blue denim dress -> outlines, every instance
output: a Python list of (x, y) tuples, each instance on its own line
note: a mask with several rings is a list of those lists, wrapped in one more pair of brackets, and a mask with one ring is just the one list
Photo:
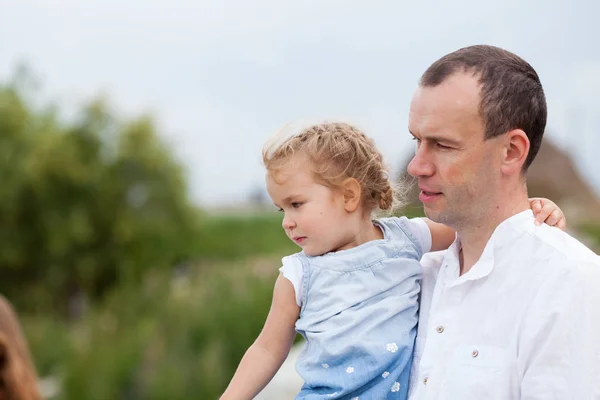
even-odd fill
[(307, 340), (296, 364), (296, 369), (305, 382), (296, 398), (309, 400), (326, 399), (406, 399), (418, 316), (418, 297), (422, 270), (419, 261), (424, 251), (406, 227), (410, 221), (405, 218), (385, 218), (374, 222), (382, 228), (384, 239), (369, 242), (354, 248), (314, 257), (308, 256), (301, 252), (285, 258), (295, 258), (302, 264), (302, 296), (300, 316), (296, 324), (296, 330)]

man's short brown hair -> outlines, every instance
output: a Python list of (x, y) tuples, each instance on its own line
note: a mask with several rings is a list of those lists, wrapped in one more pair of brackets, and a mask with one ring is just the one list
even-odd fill
[(508, 132), (513, 129), (522, 129), (530, 140), (530, 149), (522, 170), (526, 171), (534, 159), (540, 148), (547, 119), (547, 107), (544, 92), (538, 75), (531, 65), (517, 55), (497, 47), (485, 45), (476, 45), (462, 48), (441, 58), (432, 64), (421, 77), (420, 83), (421, 87), (433, 87), (439, 85), (447, 78), (456, 73), (472, 73), (479, 78), (481, 98), (479, 108), (485, 124), (485, 138), (488, 139)]

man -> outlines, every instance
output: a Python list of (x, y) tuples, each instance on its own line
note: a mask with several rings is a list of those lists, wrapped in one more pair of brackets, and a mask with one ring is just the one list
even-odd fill
[(513, 399), (600, 399), (600, 334), (597, 313), (600, 308), (600, 257), (560, 229), (536, 224), (529, 206), (525, 174), (541, 146), (547, 115), (545, 96), (538, 75), (528, 63), (510, 52), (491, 46), (471, 46), (451, 53), (432, 64), (423, 75), (410, 106), (409, 129), (416, 142), (416, 152), (407, 171), (417, 178), (425, 214), (434, 221), (449, 225), (457, 231), (456, 242), (446, 251), (423, 258), (424, 275), (422, 286), (420, 319), (410, 389), (410, 399), (504, 400)]

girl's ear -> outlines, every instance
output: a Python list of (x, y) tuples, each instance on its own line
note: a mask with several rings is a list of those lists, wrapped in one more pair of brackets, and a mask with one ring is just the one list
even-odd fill
[(349, 212), (354, 212), (358, 207), (360, 203), (361, 195), (362, 194), (361, 189), (360, 183), (354, 178), (347, 178), (342, 184), (342, 190), (344, 201), (344, 209)]

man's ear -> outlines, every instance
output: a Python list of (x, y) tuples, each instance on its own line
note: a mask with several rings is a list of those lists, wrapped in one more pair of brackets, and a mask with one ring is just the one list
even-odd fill
[(520, 129), (515, 129), (508, 132), (505, 136), (503, 151), (503, 156), (501, 162), (501, 170), (504, 175), (512, 175), (516, 173), (520, 174), (522, 171), (526, 160), (529, 153), (530, 145), (529, 139), (524, 131)]
[(361, 187), (359, 182), (354, 178), (347, 178), (342, 184), (342, 188), (341, 186), (344, 202), (344, 209), (349, 212), (354, 212), (358, 207), (360, 203), (361, 195)]

